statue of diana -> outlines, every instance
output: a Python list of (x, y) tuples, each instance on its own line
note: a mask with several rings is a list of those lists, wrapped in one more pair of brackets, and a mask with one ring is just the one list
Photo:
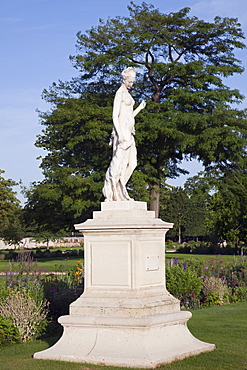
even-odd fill
[(131, 200), (126, 189), (126, 185), (137, 164), (137, 154), (134, 137), (135, 133), (135, 117), (146, 105), (145, 101), (142, 101), (138, 107), (133, 111), (134, 100), (128, 91), (134, 83), (136, 74), (133, 68), (129, 67), (122, 72), (123, 82), (121, 86), (117, 91), (115, 95), (113, 107), (113, 123), (114, 125), (112, 133), (113, 150), (113, 154), (111, 162), (107, 170), (104, 186), (102, 191), (105, 197), (105, 201), (126, 201)]

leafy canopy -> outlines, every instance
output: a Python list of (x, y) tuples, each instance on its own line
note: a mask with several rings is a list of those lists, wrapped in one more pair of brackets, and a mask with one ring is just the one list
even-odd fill
[(0, 169), (0, 238), (1, 238), (10, 243), (18, 243), (23, 237), (21, 221), (21, 211), (20, 202), (17, 198), (15, 193), (12, 188), (18, 184), (14, 181), (10, 179), (5, 179), (2, 175), (6, 172)]
[(243, 97), (238, 90), (230, 88), (224, 84), (225, 78), (244, 71), (241, 63), (234, 55), (234, 50), (244, 48), (243, 33), (237, 19), (217, 17), (210, 23), (189, 15), (190, 8), (184, 8), (177, 12), (166, 14), (144, 2), (140, 6), (131, 2), (129, 6), (129, 16), (100, 20), (98, 26), (93, 27), (85, 33), (77, 32), (77, 55), (70, 58), (79, 75), (70, 81), (55, 83), (43, 93), (43, 98), (52, 104), (52, 109), (48, 112), (41, 114), (41, 124), (46, 127), (38, 138), (36, 145), (47, 150), (49, 154), (41, 161), (46, 178), (43, 182), (57, 186), (63, 210), (76, 216), (88, 209), (93, 209), (102, 199), (101, 191), (105, 172), (110, 162), (111, 152), (108, 143), (111, 130), (111, 110), (114, 94), (120, 83), (122, 70), (128, 66), (134, 67), (138, 73), (132, 94), (136, 101), (144, 97), (147, 101), (146, 111), (139, 114), (136, 124), (136, 141), (138, 149), (138, 167), (129, 184), (134, 193), (139, 193), (139, 200), (147, 196), (147, 192), (151, 192), (151, 209), (158, 210), (159, 193), (167, 178), (172, 178), (186, 172), (181, 166), (182, 159), (196, 159), (202, 162), (207, 171), (214, 167), (220, 170), (232, 168), (242, 161), (242, 155), (246, 147), (246, 111), (232, 109), (232, 103), (241, 103)]
[(45, 98), (54, 103), (63, 96), (89, 97), (90, 93), (101, 97), (108, 92), (109, 99), (121, 81), (120, 72), (127, 66), (134, 66), (138, 72), (133, 94), (138, 101), (141, 96), (160, 105), (149, 103), (146, 110), (138, 120), (136, 137), (139, 155), (139, 170), (149, 178), (148, 183), (160, 183), (168, 177), (175, 177), (184, 172), (179, 166), (183, 157), (190, 159), (195, 158), (203, 162), (206, 167), (215, 164), (220, 165), (241, 159), (242, 152), (245, 147), (246, 131), (246, 112), (231, 109), (231, 103), (240, 103), (243, 98), (239, 91), (225, 86), (222, 80), (236, 73), (243, 73), (241, 62), (234, 56), (234, 49), (244, 48), (243, 33), (237, 19), (216, 17), (213, 23), (203, 21), (195, 17), (189, 17), (190, 8), (185, 8), (175, 13), (163, 14), (152, 5), (144, 3), (136, 6), (132, 1), (129, 6), (129, 17), (117, 17), (105, 21), (101, 19), (98, 26), (93, 27), (85, 33), (77, 32), (77, 55), (71, 57), (74, 66), (79, 72), (79, 76), (68, 83), (54, 84), (50, 92), (46, 91)]

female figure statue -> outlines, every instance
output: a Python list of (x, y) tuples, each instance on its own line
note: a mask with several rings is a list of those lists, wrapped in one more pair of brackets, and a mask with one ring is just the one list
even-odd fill
[(133, 111), (134, 100), (128, 91), (132, 86), (135, 80), (136, 72), (131, 66), (122, 72), (123, 82), (121, 86), (117, 91), (114, 99), (113, 110), (113, 123), (114, 125), (112, 133), (113, 149), (113, 156), (109, 168), (107, 169), (103, 192), (106, 201), (124, 201), (131, 200), (126, 189), (126, 185), (137, 164), (137, 153), (134, 138), (135, 130), (134, 126), (135, 122), (134, 118), (146, 105), (145, 101), (142, 101), (140, 105)]

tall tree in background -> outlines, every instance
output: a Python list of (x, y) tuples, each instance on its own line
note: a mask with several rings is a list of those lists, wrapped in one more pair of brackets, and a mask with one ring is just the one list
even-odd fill
[(216, 184), (216, 192), (212, 195), (211, 206), (211, 220), (214, 231), (219, 240), (225, 240), (234, 243), (237, 248), (242, 241), (246, 247), (247, 239), (247, 216), (246, 212), (247, 206), (247, 175), (246, 164), (242, 167), (238, 166), (232, 171), (225, 171), (218, 182)]
[(161, 202), (160, 213), (162, 219), (174, 223), (173, 229), (169, 230), (168, 237), (178, 240), (179, 244), (185, 238), (196, 238), (201, 237), (205, 240), (208, 235), (209, 230), (207, 226), (208, 222), (210, 201), (209, 188), (208, 186), (204, 186), (203, 178), (199, 178), (199, 176), (194, 176), (196, 177), (190, 178), (186, 181), (184, 189), (180, 187), (175, 187), (162, 193), (160, 198)]
[(216, 179), (208, 177), (206, 173), (202, 172), (194, 176), (187, 179), (184, 185), (184, 189), (189, 197), (192, 206), (191, 209), (191, 216), (188, 221), (186, 227), (186, 237), (201, 237), (205, 240), (209, 237), (213, 237), (213, 231), (211, 224), (211, 212), (210, 214), (211, 206), (212, 192), (215, 191), (215, 187)]
[(14, 181), (10, 179), (5, 179), (2, 175), (6, 172), (0, 169), (0, 238), (10, 243), (14, 243), (15, 244), (19, 242), (23, 237), (23, 233), (21, 221), (21, 211), (20, 202), (17, 198), (12, 188), (18, 184)]
[(171, 189), (166, 195), (166, 199), (164, 203), (162, 202), (161, 212), (161, 217), (167, 221), (171, 222), (174, 224), (172, 229), (168, 231), (168, 238), (173, 238), (177, 239), (180, 244), (182, 241), (183, 233), (186, 229), (186, 225), (188, 221), (192, 215), (193, 206), (185, 190), (180, 187)]
[[(231, 103), (240, 102), (244, 97), (236, 90), (232, 90), (223, 83), (223, 79), (243, 71), (240, 61), (234, 57), (234, 48), (244, 49), (242, 41), (244, 37), (237, 19), (216, 17), (212, 23), (206, 22), (195, 17), (189, 17), (190, 8), (185, 8), (175, 13), (164, 14), (150, 5), (143, 3), (139, 6), (131, 2), (129, 6), (129, 17), (117, 17), (106, 21), (100, 20), (98, 27), (93, 27), (84, 34), (78, 33), (77, 46), (78, 54), (70, 58), (80, 75), (66, 83), (60, 82), (44, 92), (44, 98), (54, 106), (52, 111), (41, 115), (41, 124), (47, 127), (39, 137), (36, 145), (49, 151), (42, 164), (47, 181), (59, 183), (58, 169), (66, 168), (69, 181), (73, 182), (75, 178), (88, 184), (89, 196), (82, 195), (83, 204), (77, 208), (77, 212), (95, 204), (101, 197), (100, 193), (103, 181), (103, 172), (106, 171), (111, 153), (107, 146), (111, 128), (109, 109), (112, 104), (113, 96), (120, 82), (120, 73), (126, 66), (133, 66), (137, 72), (137, 79), (132, 93), (136, 100), (145, 97), (148, 102), (146, 110), (138, 116), (136, 134), (136, 139), (138, 150), (138, 166), (131, 185), (143, 184), (150, 194), (150, 209), (155, 211), (158, 217), (160, 191), (167, 178), (173, 178), (187, 171), (180, 167), (182, 159), (196, 159), (202, 162), (206, 169), (232, 167), (241, 160), (246, 144), (246, 112), (231, 108)], [(75, 196), (72, 188), (69, 197)], [(90, 204), (90, 195), (94, 198)]]
[(24, 191), (28, 200), (24, 208), (25, 221), (31, 231), (38, 234), (50, 231), (55, 235), (65, 231), (72, 231), (74, 223), (83, 221), (90, 217), (93, 210), (98, 208), (102, 199), (101, 190), (103, 186), (105, 171), (110, 159), (110, 151), (108, 143), (109, 136), (108, 131), (112, 125), (111, 118), (111, 107), (97, 105), (91, 95), (90, 99), (61, 99), (57, 102), (56, 109), (51, 113), (42, 113), (42, 118), (45, 122), (47, 127), (43, 134), (39, 137), (36, 145), (46, 148), (50, 153), (43, 159), (42, 166), (46, 178), (40, 183), (33, 183), (31, 189)]

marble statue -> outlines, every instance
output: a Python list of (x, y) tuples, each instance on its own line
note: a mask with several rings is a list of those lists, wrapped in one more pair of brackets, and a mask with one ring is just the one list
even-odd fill
[(131, 200), (126, 189), (126, 185), (134, 170), (137, 164), (137, 154), (134, 137), (135, 133), (135, 116), (146, 106), (146, 102), (142, 101), (138, 107), (133, 111), (133, 107), (135, 102), (134, 100), (128, 91), (132, 86), (135, 80), (136, 72), (131, 66), (122, 72), (123, 82), (121, 86), (117, 91), (115, 95), (113, 107), (113, 123), (114, 125), (112, 133), (113, 156), (110, 164), (107, 170), (104, 186), (102, 191), (106, 201), (126, 201)]

